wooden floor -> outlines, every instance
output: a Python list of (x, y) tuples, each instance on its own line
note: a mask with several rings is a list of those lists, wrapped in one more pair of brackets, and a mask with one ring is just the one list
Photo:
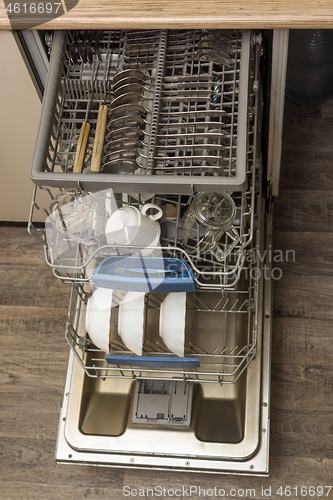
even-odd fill
[[(270, 498), (281, 499), (277, 492), (279, 486), (324, 486), (333, 484), (333, 202), (333, 102), (314, 108), (302, 108), (287, 102), (286, 106), (280, 195), (275, 204), (275, 249), (294, 249), (297, 261), (282, 264), (283, 278), (274, 283), (274, 312), (272, 366), (270, 478), (260, 478), (128, 470), (75, 466), (55, 465), (54, 455), (60, 403), (64, 384), (68, 352), (64, 334), (69, 294), (68, 286), (56, 280), (45, 263), (41, 246), (28, 235), (25, 228), (0, 227), (0, 320), (1, 338), (0, 361), (1, 398), (0, 409), (0, 500), (123, 499), (122, 486), (134, 488), (160, 486), (191, 485), (206, 488), (256, 488), (256, 498), (262, 498), (261, 487), (273, 486)], [(301, 498), (315, 498), (307, 495)]]

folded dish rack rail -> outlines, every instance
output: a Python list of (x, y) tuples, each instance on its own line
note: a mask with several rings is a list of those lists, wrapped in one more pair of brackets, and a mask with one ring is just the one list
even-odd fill
[[(219, 58), (220, 46), (216, 47), (208, 54), (203, 51), (202, 42), (215, 36), (214, 31), (196, 30), (153, 30), (131, 31), (96, 31), (95, 53), (90, 64), (71, 60), (71, 38), (67, 32), (55, 32), (49, 72), (43, 104), (38, 136), (31, 169), (32, 180), (36, 185), (84, 189), (90, 192), (112, 187), (115, 192), (164, 194), (173, 193), (189, 195), (199, 191), (232, 191), (244, 189), (246, 182), (246, 157), (248, 149), (249, 65), (253, 47), (249, 30), (221, 31), (229, 48), (228, 65), (222, 64)], [(138, 168), (134, 174), (91, 172), (90, 166), (99, 105), (103, 104), (112, 105), (114, 100), (113, 77), (127, 69), (141, 70), (145, 76), (145, 89), (142, 103), (145, 108), (142, 145), (139, 149)], [(87, 117), (91, 127), (83, 173), (73, 173), (74, 160), (81, 128)], [(80, 39), (80, 32), (75, 36)]]

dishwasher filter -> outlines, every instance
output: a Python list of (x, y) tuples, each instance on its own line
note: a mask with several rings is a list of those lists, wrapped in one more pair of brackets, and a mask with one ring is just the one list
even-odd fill
[(192, 382), (168, 380), (170, 381), (160, 380), (141, 380), (137, 382), (134, 400), (132, 422), (138, 424), (177, 425), (190, 426), (191, 422), (191, 415), (193, 392), (193, 386)]

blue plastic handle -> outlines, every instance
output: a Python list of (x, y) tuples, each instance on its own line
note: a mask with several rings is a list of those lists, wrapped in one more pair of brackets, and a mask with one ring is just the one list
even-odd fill
[(193, 357), (189, 358), (182, 357), (150, 356), (144, 356), (112, 355), (107, 355), (105, 358), (108, 364), (113, 364), (121, 366), (139, 367), (142, 368), (154, 367), (159, 368), (165, 367), (166, 368), (176, 368), (180, 369), (193, 368), (201, 366), (198, 358)]
[(191, 292), (195, 290), (194, 276), (188, 264), (181, 259), (175, 258), (128, 256), (110, 256), (105, 259), (98, 265), (93, 274), (92, 280), (96, 287), (128, 291), (153, 292), (159, 292), (163, 293), (174, 292)]

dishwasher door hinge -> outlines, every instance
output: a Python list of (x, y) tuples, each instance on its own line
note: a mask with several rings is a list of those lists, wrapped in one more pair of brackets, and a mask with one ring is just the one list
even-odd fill
[(254, 305), (255, 305), (254, 299), (249, 299), (247, 302), (248, 311), (249, 309), (250, 311), (254, 309)]
[(267, 208), (268, 214), (272, 215), (273, 213), (273, 197), (272, 192), (273, 188), (272, 181), (268, 181), (267, 184)]
[(50, 56), (51, 55), (53, 43), (53, 39), (54, 35), (53, 32), (46, 32), (44, 37), (45, 43), (48, 48), (48, 52)]
[(258, 33), (253, 33), (253, 44), (255, 45), (259, 44), (257, 45), (262, 45), (263, 39), (262, 33), (260, 32)]

